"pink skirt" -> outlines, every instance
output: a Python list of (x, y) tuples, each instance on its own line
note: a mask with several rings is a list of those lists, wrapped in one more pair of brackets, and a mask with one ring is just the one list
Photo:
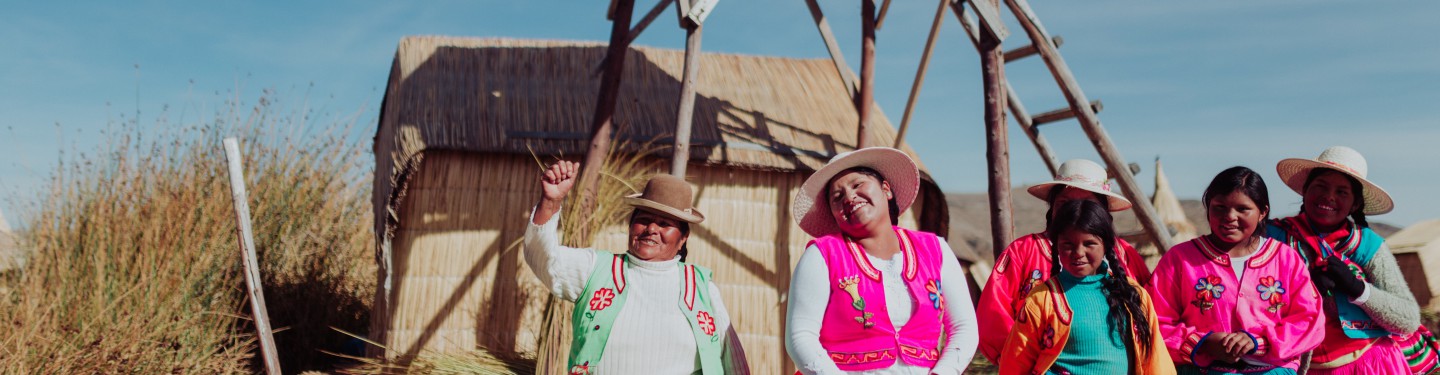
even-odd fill
[(1400, 348), (1389, 337), (1380, 340), (1367, 350), (1365, 354), (1348, 364), (1335, 368), (1328, 369), (1310, 368), (1308, 374), (1325, 375), (1347, 375), (1394, 374), (1398, 375), (1410, 374), (1410, 370)]

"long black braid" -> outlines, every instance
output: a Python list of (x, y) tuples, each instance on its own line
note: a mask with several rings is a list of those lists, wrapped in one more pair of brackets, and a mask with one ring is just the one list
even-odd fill
[[(1112, 216), (1103, 204), (1089, 200), (1069, 201), (1057, 209), (1056, 215), (1048, 224), (1046, 233), (1052, 243), (1057, 243), (1060, 236), (1067, 231), (1076, 230), (1096, 236), (1102, 240), (1104, 247), (1104, 254), (1110, 275), (1102, 280), (1109, 308), (1109, 318), (1114, 327), (1129, 327), (1134, 336), (1122, 331), (1121, 335), (1129, 343), (1128, 347), (1136, 349), (1139, 357), (1147, 357), (1152, 349), (1150, 323), (1142, 304), (1141, 291), (1128, 281), (1128, 275), (1118, 256), (1117, 246)], [(1051, 251), (1052, 275), (1058, 275), (1062, 271), (1058, 250)]]

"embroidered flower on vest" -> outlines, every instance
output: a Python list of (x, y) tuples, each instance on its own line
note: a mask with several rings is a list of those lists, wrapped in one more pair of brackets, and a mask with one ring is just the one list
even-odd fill
[(1015, 299), (1023, 299), (1033, 288), (1033, 287), (1041, 282), (1042, 274), (1039, 269), (1034, 269), (1030, 274), (1030, 278), (1025, 282), (1022, 285)]
[(1269, 302), (1269, 307), (1266, 309), (1271, 312), (1277, 312), (1283, 305), (1282, 297), (1287, 292), (1283, 287), (1283, 282), (1272, 276), (1265, 276), (1260, 279), (1260, 283), (1257, 287), (1257, 290), (1260, 294), (1261, 299)]
[(713, 336), (716, 329), (715, 322), (711, 315), (704, 311), (700, 311), (697, 315), (697, 322), (701, 329), (705, 334)]
[(929, 298), (932, 302), (935, 309), (940, 310), (943, 314), (944, 308), (944, 297), (940, 290), (940, 286), (937, 280), (932, 279), (926, 283), (926, 289), (929, 293)]
[(1217, 276), (1212, 275), (1199, 278), (1194, 286), (1197, 292), (1196, 299), (1191, 303), (1203, 311), (1214, 307), (1214, 301), (1220, 298), (1226, 287), (1220, 283), (1223, 281)]
[(592, 298), (589, 302), (589, 306), (592, 311), (600, 311), (611, 305), (613, 299), (616, 295), (612, 289), (608, 288), (602, 288), (595, 291)]
[(1047, 349), (1055, 346), (1055, 331), (1053, 327), (1047, 327), (1043, 332), (1041, 336), (1040, 341), (1041, 349)]
[(573, 366), (569, 371), (569, 375), (588, 375), (591, 373), (588, 365), (588, 361), (582, 364)]

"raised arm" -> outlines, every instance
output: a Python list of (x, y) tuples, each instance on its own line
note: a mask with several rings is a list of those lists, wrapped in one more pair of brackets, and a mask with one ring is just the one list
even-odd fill
[(561, 246), (558, 231), (559, 213), (563, 200), (573, 186), (579, 170), (579, 164), (560, 160), (541, 174), (542, 195), (533, 212), (524, 236), (524, 259), (536, 276), (557, 296), (570, 301), (575, 301), (584, 288), (585, 284), (593, 270), (596, 254), (595, 250), (570, 248)]

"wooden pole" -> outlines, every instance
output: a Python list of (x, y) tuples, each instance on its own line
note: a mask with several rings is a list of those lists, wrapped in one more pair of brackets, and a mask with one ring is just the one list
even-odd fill
[(1025, 0), (1006, 0), (1007, 4), (1034, 44), (1062, 90), (1072, 110), (1075, 111), (1083, 129), (1111, 171), (1125, 194), (1133, 203), (1136, 216), (1155, 241), (1162, 254), (1174, 244), (1166, 228), (1159, 218), (1152, 204), (1146, 197), (1128, 168), (1128, 164), (1105, 132), (1083, 92), (1059, 52), (1051, 43), (1047, 33)]
[(852, 98), (857, 95), (856, 93), (859, 89), (856, 80), (846, 62), (831, 29), (822, 12), (816, 0), (806, 0), (807, 5), (810, 12), (835, 67), (846, 89), (850, 91)]
[[(1004, 60), (1001, 40), (989, 31), (980, 33), (979, 41), (985, 101), (984, 112), (987, 139), (986, 158), (989, 166), (988, 187), (991, 210), (991, 226), (993, 253), (998, 258), (1014, 237), (1013, 210), (1010, 192), (1010, 178), (1008, 146), (1008, 132), (1005, 114), (1007, 107), (1006, 79), (1004, 73)], [(975, 1), (987, 1), (998, 8), (998, 0), (971, 0)]]
[(858, 113), (858, 120), (856, 144), (857, 150), (872, 145), (867, 129), (870, 121), (873, 103), (875, 59), (875, 38), (876, 8), (875, 0), (862, 0), (862, 60), (860, 89), (856, 105)]
[(582, 207), (591, 207), (594, 202), (599, 179), (599, 172), (611, 145), (613, 129), (613, 119), (627, 52), (631, 18), (633, 11), (634, 0), (617, 0), (614, 13), (610, 41), (607, 52), (605, 68), (592, 121), (592, 130), (590, 143), (580, 177)]
[[(1006, 101), (1011, 113), (1022, 130), (1033, 143), (1052, 176), (1058, 176), (1058, 163), (1044, 137), (1034, 127), (1030, 116), (1007, 79), (1005, 86), (1007, 96)], [(951, 3), (951, 9), (959, 21), (966, 34), (979, 51), (980, 49), (979, 32), (964, 15), (964, 8), (962, 3)]]
[(641, 34), (668, 6), (673, 0), (661, 0), (629, 31), (627, 44), (634, 42)]
[(899, 148), (903, 143), (918, 95), (923, 83), (928, 67), (928, 63), (933, 51), (934, 44), (937, 39), (939, 30), (942, 23), (945, 10), (951, 0), (940, 0), (939, 5), (930, 30), (912, 86), (903, 115), (900, 127), (893, 145), (894, 148)]
[(691, 132), (696, 92), (695, 77), (697, 73), (703, 28), (703, 24), (697, 24), (692, 27), (686, 28), (686, 46), (682, 76), (682, 82), (674, 145), (674, 153), (672, 159), (671, 174), (681, 178), (685, 178), (689, 156)]
[(241, 247), (243, 272), (247, 287), (246, 291), (260, 344), (262, 357), (266, 367), (266, 373), (272, 375), (282, 374), (265, 303), (252, 231), (242, 165), (242, 158), (236, 138), (231, 137), (223, 139), (223, 145), (228, 163), (229, 179), (233, 203), (237, 220), (237, 233)]

